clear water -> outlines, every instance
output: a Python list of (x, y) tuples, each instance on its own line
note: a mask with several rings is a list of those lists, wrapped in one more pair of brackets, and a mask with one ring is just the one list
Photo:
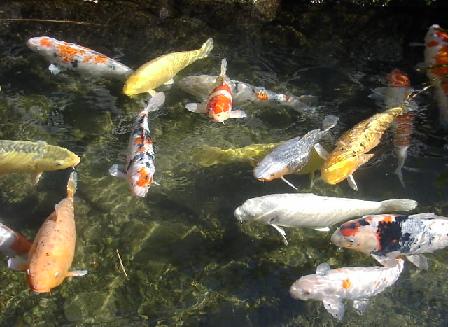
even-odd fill
[[(339, 323), (326, 312), (321, 303), (296, 301), (288, 295), (289, 286), (302, 275), (313, 273), (319, 263), (328, 262), (334, 267), (375, 265), (374, 261), (363, 255), (337, 248), (330, 243), (329, 235), (306, 229), (287, 230), (290, 245), (285, 248), (277, 232), (265, 225), (238, 225), (232, 211), (249, 197), (293, 191), (283, 182), (259, 183), (252, 176), (252, 166), (242, 163), (199, 168), (192, 159), (191, 152), (202, 144), (225, 147), (282, 141), (319, 127), (324, 114), (332, 113), (341, 119), (333, 134), (337, 136), (361, 120), (380, 110), (368, 96), (372, 88), (380, 86), (385, 75), (395, 67), (410, 73), (414, 87), (421, 88), (427, 81), (423, 73), (416, 72), (415, 65), (422, 60), (423, 48), (409, 46), (409, 42), (421, 42), (429, 26), (435, 22), (447, 28), (447, 3), (391, 2), (386, 7), (372, 6), (365, 0), (356, 5), (327, 3), (323, 5), (281, 3), (275, 18), (242, 1), (141, 1), (101, 1), (97, 3), (78, 0), (65, 2), (5, 1), (0, 4), (0, 18), (32, 18), (69, 20), (95, 23), (100, 25), (25, 21), (0, 21), (0, 133), (1, 139), (40, 140), (66, 147), (80, 155), (78, 191), (76, 195), (77, 247), (73, 268), (89, 270), (87, 276), (66, 281), (49, 295), (34, 295), (28, 291), (24, 274), (8, 271), (5, 260), (0, 261), (0, 326), (176, 326), (334, 326), (447, 326), (447, 250), (428, 255), (430, 271), (419, 271), (408, 264), (396, 285), (372, 299), (366, 313), (360, 318), (348, 304), (343, 322)], [(146, 199), (136, 199), (131, 196), (126, 182), (108, 176), (107, 171), (112, 164), (123, 160), (131, 125), (141, 105), (121, 94), (121, 82), (84, 77), (72, 72), (51, 76), (44, 60), (25, 47), (28, 38), (47, 34), (61, 40), (78, 43), (117, 58), (134, 68), (154, 57), (172, 51), (198, 48), (209, 36), (214, 38), (215, 47), (210, 57), (197, 62), (180, 73), (178, 77), (196, 74), (218, 74), (220, 58), (227, 57), (230, 78), (296, 95), (311, 94), (319, 97), (316, 115), (303, 114), (286, 107), (247, 105), (248, 119), (228, 121), (224, 124), (212, 124), (202, 116), (187, 112), (182, 106), (193, 99), (175, 87), (166, 92), (167, 100), (163, 109), (151, 117), (151, 129), (157, 152), (155, 179), (162, 185), (152, 187)], [(447, 215), (447, 132), (438, 128), (436, 107), (430, 94), (420, 98), (420, 108), (406, 166), (414, 169), (404, 172), (407, 188), (403, 189), (392, 172), (396, 164), (389, 134), (375, 151), (375, 159), (355, 174), (361, 191), (355, 193), (344, 183), (333, 187), (320, 182), (310, 191), (307, 176), (292, 176), (288, 179), (300, 187), (302, 192), (377, 200), (389, 198), (413, 198), (419, 202), (419, 211)], [(55, 204), (63, 197), (68, 172), (49, 172), (36, 187), (25, 174), (0, 177), (0, 217), (2, 222), (32, 238)], [(120, 253), (128, 278), (121, 270), (116, 250)]]

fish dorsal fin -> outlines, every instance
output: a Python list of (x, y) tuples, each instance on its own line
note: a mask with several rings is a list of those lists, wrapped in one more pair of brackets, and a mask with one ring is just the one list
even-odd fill
[(409, 215), (409, 218), (420, 219), (447, 219), (449, 218), (442, 216), (438, 216), (434, 214), (436, 213), (419, 213), (417, 214)]
[(330, 265), (327, 263), (321, 263), (321, 264), (317, 266), (316, 270), (316, 274), (322, 276), (326, 275), (330, 269)]

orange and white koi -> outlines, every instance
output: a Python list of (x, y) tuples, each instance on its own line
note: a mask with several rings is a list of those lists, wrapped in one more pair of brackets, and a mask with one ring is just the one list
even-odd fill
[(155, 172), (155, 167), (154, 163), (155, 157), (153, 146), (153, 142), (150, 135), (148, 113), (157, 110), (164, 104), (165, 97), (163, 92), (159, 92), (149, 100), (148, 104), (139, 114), (135, 122), (129, 141), (129, 149), (126, 168), (120, 166), (115, 163), (109, 170), (110, 174), (114, 176), (127, 178), (132, 192), (136, 196), (141, 197), (145, 197), (153, 181), (153, 176)]
[(190, 103), (185, 106), (188, 111), (200, 113), (207, 113), (213, 122), (223, 122), (230, 118), (245, 118), (246, 114), (240, 110), (233, 110), (232, 105), (233, 101), (232, 92), (230, 81), (226, 74), (227, 61), (223, 58), (221, 65), (221, 71), (216, 80), (215, 86), (206, 101), (200, 104), (196, 103)]
[(426, 72), (429, 79), (434, 87), (434, 94), (436, 98), (440, 113), (440, 121), (447, 126), (448, 112), (448, 36), (447, 31), (443, 29), (438, 25), (434, 24), (429, 29), (425, 37), (425, 43), (424, 60), (426, 68)]
[(382, 267), (346, 267), (335, 269), (331, 269), (327, 263), (320, 264), (316, 269), (316, 274), (312, 274), (304, 276), (294, 282), (290, 289), (290, 294), (293, 298), (303, 300), (313, 300), (322, 301), (325, 308), (333, 317), (339, 320), (343, 319), (345, 307), (342, 300), (352, 300), (354, 309), (360, 314), (364, 312), (369, 302), (369, 298), (382, 292), (387, 288), (393, 285), (398, 279), (404, 267), (404, 260), (399, 259), (397, 260), (390, 260), (388, 266)]
[(27, 42), (27, 47), (43, 56), (50, 64), (49, 69), (52, 74), (57, 74), (62, 70), (75, 70), (84, 73), (100, 76), (123, 78), (130, 74), (133, 71), (128, 67), (115, 60), (93, 50), (79, 45), (62, 41), (46, 36), (30, 38)]
[[(315, 101), (316, 97), (309, 95), (303, 95), (298, 97), (290, 94), (276, 93), (260, 86), (254, 86), (250, 84), (236, 80), (230, 80), (229, 83), (231, 90), (233, 105), (243, 105), (246, 103), (251, 102), (261, 104), (265, 103), (270, 105), (277, 104), (284, 105), (292, 108), (297, 111), (311, 111)], [(190, 94), (200, 100), (205, 100), (207, 99), (211, 89), (213, 89), (216, 84), (217, 76), (205, 75), (198, 75), (196, 76), (189, 76), (182, 78), (176, 82), (177, 86), (185, 92)]]
[(76, 228), (74, 216), (74, 194), (76, 191), (76, 173), (72, 172), (67, 184), (67, 197), (60, 201), (55, 207), (55, 211), (51, 213), (40, 228), (35, 238), (28, 255), (29, 258), (28, 263), (27, 276), (29, 285), (32, 290), (37, 293), (46, 293), (58, 286), (69, 276), (84, 276), (88, 271), (75, 271), (69, 272), (73, 259), (75, 251), (76, 239)]
[(448, 246), (448, 221), (447, 217), (439, 217), (432, 213), (421, 213), (412, 215), (399, 215), (391, 214), (371, 215), (349, 221), (340, 226), (333, 234), (330, 241), (337, 246), (347, 248), (373, 256), (378, 261), (382, 264), (387, 260), (394, 259), (399, 256), (403, 255), (416, 266), (422, 269), (428, 269), (427, 259), (421, 254), (430, 253)]

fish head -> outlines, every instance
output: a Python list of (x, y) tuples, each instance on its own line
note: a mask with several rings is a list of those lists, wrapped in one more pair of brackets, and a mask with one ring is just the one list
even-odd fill
[(315, 274), (310, 274), (302, 277), (293, 283), (293, 284), (290, 288), (289, 293), (293, 298), (306, 301), (307, 300), (322, 300), (329, 296), (335, 295), (335, 289), (332, 285), (332, 280), (326, 276), (322, 276)]
[(260, 181), (267, 182), (280, 178), (289, 173), (288, 167), (285, 162), (277, 161), (273, 160), (271, 157), (267, 156), (255, 167), (253, 173), (255, 178)]
[(128, 96), (132, 95), (136, 95), (142, 93), (148, 92), (152, 91), (148, 89), (148, 79), (144, 78), (145, 77), (138, 75), (140, 74), (132, 73), (128, 78), (125, 83), (123, 87), (123, 93)]
[(248, 199), (241, 205), (235, 209), (234, 214), (238, 221), (242, 223), (246, 221), (254, 220), (256, 218), (257, 214), (260, 210), (259, 211), (260, 203), (258, 202), (254, 199)]
[(143, 163), (139, 162), (139, 163), (132, 164), (127, 173), (128, 177), (128, 181), (132, 192), (135, 196), (140, 197), (145, 197), (150, 187), (153, 182), (153, 175), (155, 171), (154, 163), (151, 161), (147, 161), (149, 162)]
[(46, 153), (44, 157), (38, 160), (36, 166), (36, 170), (41, 171), (62, 170), (70, 167), (74, 167), (80, 162), (80, 158), (74, 153), (64, 148), (56, 146), (48, 146), (49, 148)]
[(54, 265), (46, 265), (45, 270), (37, 265), (30, 267), (27, 271), (27, 276), (28, 284), (31, 290), (36, 293), (48, 293), (53, 288), (61, 284), (65, 277), (65, 276), (62, 272), (58, 271)]
[(28, 48), (32, 50), (33, 51), (38, 52), (45, 55), (51, 55), (54, 53), (55, 45), (55, 39), (45, 36), (41, 36), (43, 37), (35, 37), (28, 39), (27, 44)]
[(376, 225), (372, 225), (371, 222), (370, 215), (369, 217), (349, 221), (340, 226), (333, 234), (331, 237), (331, 242), (339, 247), (351, 249), (362, 253), (369, 254), (379, 249), (379, 239)]

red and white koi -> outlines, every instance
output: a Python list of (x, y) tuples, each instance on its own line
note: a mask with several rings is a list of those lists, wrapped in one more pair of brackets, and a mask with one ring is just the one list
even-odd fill
[(398, 256), (403, 255), (416, 266), (423, 269), (428, 269), (427, 259), (421, 254), (430, 253), (448, 246), (448, 222), (447, 217), (439, 217), (432, 213), (422, 213), (411, 215), (400, 215), (386, 214), (365, 216), (361, 218), (349, 221), (340, 226), (334, 233), (331, 238), (332, 243), (340, 247), (348, 248), (360, 252), (371, 255), (382, 264), (386, 261), (397, 258)]
[(331, 269), (327, 263), (320, 264), (316, 269), (316, 274), (312, 274), (304, 276), (294, 282), (290, 289), (290, 294), (293, 298), (303, 300), (315, 300), (322, 301), (325, 308), (333, 317), (339, 320), (343, 319), (345, 307), (342, 300), (353, 300), (353, 306), (357, 313), (362, 314), (365, 310), (369, 302), (369, 298), (382, 292), (387, 288), (393, 285), (398, 279), (404, 267), (404, 261), (401, 259), (389, 261), (389, 265), (385, 267), (346, 267), (335, 269)]
[(233, 102), (231, 83), (229, 79), (226, 75), (227, 61), (223, 58), (221, 65), (221, 70), (219, 75), (216, 80), (215, 86), (209, 95), (207, 101), (200, 103), (202, 104), (194, 103), (190, 103), (185, 106), (188, 111), (200, 113), (207, 113), (213, 122), (223, 122), (230, 118), (245, 118), (246, 114), (240, 110), (232, 110), (232, 100)]
[(153, 176), (155, 172), (155, 166), (154, 162), (155, 158), (152, 139), (150, 135), (148, 113), (157, 110), (164, 104), (165, 97), (163, 92), (159, 92), (153, 97), (149, 101), (147, 105), (139, 114), (135, 122), (129, 141), (129, 149), (126, 168), (120, 166), (116, 163), (108, 170), (112, 176), (127, 177), (132, 193), (136, 196), (141, 197), (145, 197), (153, 181)]
[(128, 67), (113, 59), (91, 49), (75, 44), (62, 41), (46, 36), (30, 38), (27, 42), (27, 46), (32, 50), (40, 54), (50, 62), (49, 71), (54, 74), (58, 74), (62, 70), (76, 70), (80, 72), (98, 76), (103, 76), (123, 78), (130, 74), (133, 71)]
[(447, 126), (448, 112), (448, 33), (438, 25), (434, 24), (429, 29), (425, 37), (425, 44), (424, 59), (427, 75), (434, 88), (434, 94), (436, 98), (440, 113), (440, 119), (441, 123)]
[[(30, 241), (21, 234), (14, 231), (5, 225), (0, 223), (0, 252), (9, 258), (8, 262), (8, 266), (13, 269), (17, 268), (10, 265), (11, 259), (16, 262), (21, 262), (24, 267), (25, 267), (28, 259), (28, 253), (33, 243)], [(24, 270), (27, 268), (22, 268), (20, 270)]]

